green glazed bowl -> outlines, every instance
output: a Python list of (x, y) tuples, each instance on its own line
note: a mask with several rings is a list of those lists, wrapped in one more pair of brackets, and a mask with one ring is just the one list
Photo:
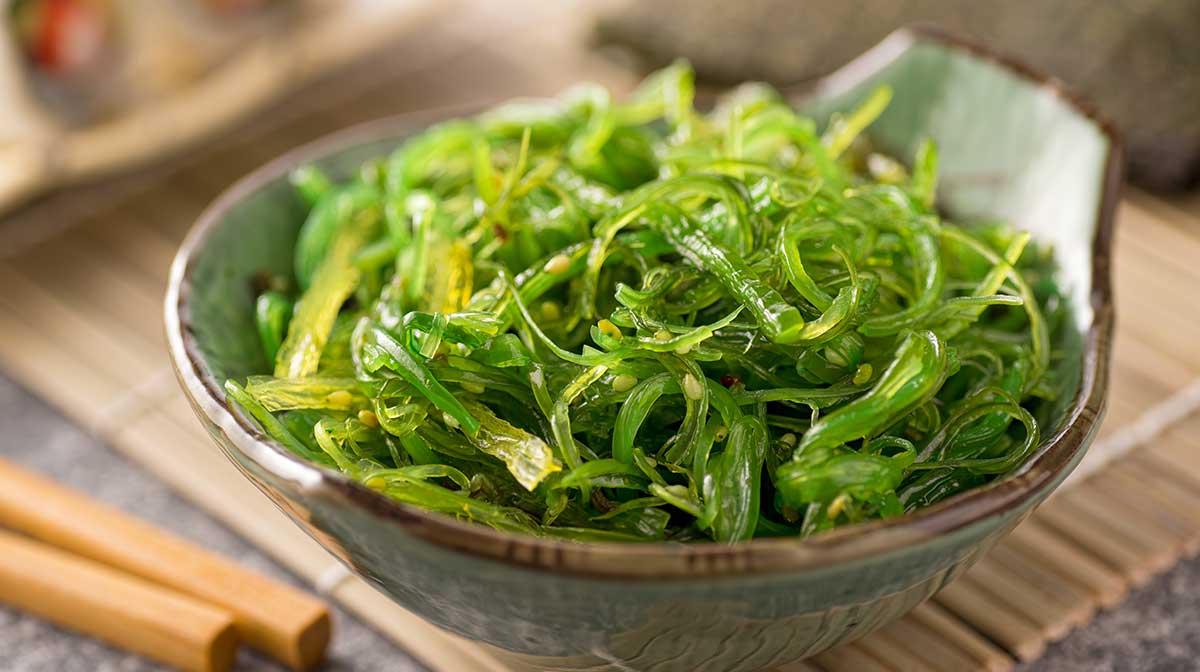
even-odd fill
[(286, 155), (237, 183), (204, 213), (175, 259), (165, 310), (170, 349), (179, 379), (201, 421), (227, 457), (290, 517), (343, 562), (406, 608), (442, 627), (492, 646), (512, 663), (533, 669), (752, 670), (790, 662), (864, 635), (907, 612), (954, 579), (1032, 511), (1076, 466), (1094, 435), (1104, 404), (1113, 316), (1109, 272), (1113, 216), (1120, 180), (1118, 144), (1109, 126), (1047, 79), (965, 42), (921, 28), (900, 31), (816, 86), (816, 95), (799, 103), (819, 119), (851, 106), (882, 82), (894, 87), (895, 100), (872, 130), (873, 140), (896, 156), (910, 158), (919, 140), (930, 135), (940, 146), (943, 171), (942, 204), (955, 218), (1000, 217), (1054, 245), (1071, 298), (1075, 330), (1059, 345), (1078, 384), (1063, 400), (1060, 424), (1047, 430), (1041, 447), (1018, 473), (905, 517), (839, 529), (807, 540), (761, 539), (739, 544), (580, 544), (505, 533), (397, 503), (328, 470), (305, 462), (265, 436), (253, 421), (229, 405), (221, 386), (225, 379), (268, 371), (253, 325), (253, 276), (262, 270), (290, 274), (293, 245), (305, 211), (285, 178), (292, 167), (313, 161), (334, 175), (349, 176), (363, 160), (388, 153), (410, 132), (434, 120), (408, 117), (359, 127)]

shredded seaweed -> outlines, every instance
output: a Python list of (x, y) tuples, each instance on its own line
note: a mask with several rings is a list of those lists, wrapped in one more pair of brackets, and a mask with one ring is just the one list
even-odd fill
[(275, 373), (227, 383), (230, 396), (288, 449), (407, 503), (510, 531), (577, 540), (744, 540), (759, 536), (799, 536), (924, 507), (1014, 471), (1039, 445), (1038, 409), (1055, 388), (1051, 348), (1061, 303), (1051, 255), (1005, 225), (961, 226), (946, 220), (936, 207), (937, 149), (925, 141), (908, 167), (872, 147), (863, 134), (886, 109), (892, 92), (881, 88), (859, 108), (834, 117), (823, 134), (767, 86), (739, 87), (706, 113), (694, 109), (691, 70), (678, 63), (652, 76), (624, 103), (594, 85), (575, 89), (557, 100), (510, 103), (471, 119), (446, 122), (408, 139), (392, 156), (341, 182), (308, 165), (292, 177), (301, 199), (311, 207), (295, 250), (294, 294), (270, 288), (257, 301), (256, 324)]

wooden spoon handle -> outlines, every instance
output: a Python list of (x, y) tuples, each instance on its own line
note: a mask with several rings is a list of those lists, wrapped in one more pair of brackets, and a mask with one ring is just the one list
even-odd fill
[(233, 613), (238, 633), (247, 643), (298, 671), (314, 667), (323, 658), (331, 633), (330, 614), (323, 603), (301, 591), (249, 571), (217, 555), (0, 459), (0, 525), (22, 532), (57, 547), (221, 607)]
[(0, 531), (0, 602), (183, 670), (198, 672), (222, 672), (230, 668), (235, 658), (238, 639), (232, 613), (29, 539)]

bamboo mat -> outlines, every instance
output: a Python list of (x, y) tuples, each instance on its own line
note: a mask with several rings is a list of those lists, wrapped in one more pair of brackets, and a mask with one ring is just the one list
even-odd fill
[[(421, 622), (345, 571), (236, 472), (204, 434), (177, 387), (166, 356), (160, 317), (168, 266), (176, 246), (199, 211), (230, 181), (285, 149), (337, 127), (407, 109), (466, 102), (500, 95), (549, 93), (580, 77), (620, 82), (620, 76), (602, 66), (568, 60), (560, 69), (546, 68), (549, 49), (532, 54), (495, 45), (484, 31), (457, 35), (448, 48), (433, 53), (424, 45), (399, 50), (374, 64), (369, 76), (343, 75), (279, 106), (255, 126), (216, 142), (179, 169), (145, 178), (83, 214), (58, 201), (32, 209), (0, 228), (0, 368), (236, 530), (306, 581), (399, 643), (435, 671), (509, 670), (493, 654)], [(1135, 193), (1120, 207), (1116, 286), (1119, 317), (1111, 402), (1101, 436), (1069, 488), (1058, 494), (965, 576), (905, 618), (860, 641), (779, 670), (872, 671), (1005, 669), (1040, 656), (1047, 646), (1200, 547), (1200, 346), (1200, 322), (1193, 315), (1193, 298), (1200, 290), (1200, 201), (1170, 203)], [(74, 225), (55, 233), (51, 223)]]

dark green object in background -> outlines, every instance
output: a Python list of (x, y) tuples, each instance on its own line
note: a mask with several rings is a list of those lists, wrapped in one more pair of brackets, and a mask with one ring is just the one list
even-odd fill
[(634, 2), (602, 19), (596, 30), (600, 42), (630, 46), (654, 67), (680, 57), (690, 59), (701, 78), (720, 83), (760, 79), (780, 85), (798, 84), (833, 71), (898, 27), (915, 22), (928, 23), (977, 38), (1018, 59), (1063, 80), (1070, 89), (1082, 93), (1116, 121), (1125, 138), (1131, 179), (1147, 188), (1165, 192), (1187, 190), (1200, 184), (1200, 2), (1189, 0), (1024, 0), (1013, 2), (974, 2), (950, 0), (841, 0), (835, 3), (804, 0), (659, 0), (655, 2)]

